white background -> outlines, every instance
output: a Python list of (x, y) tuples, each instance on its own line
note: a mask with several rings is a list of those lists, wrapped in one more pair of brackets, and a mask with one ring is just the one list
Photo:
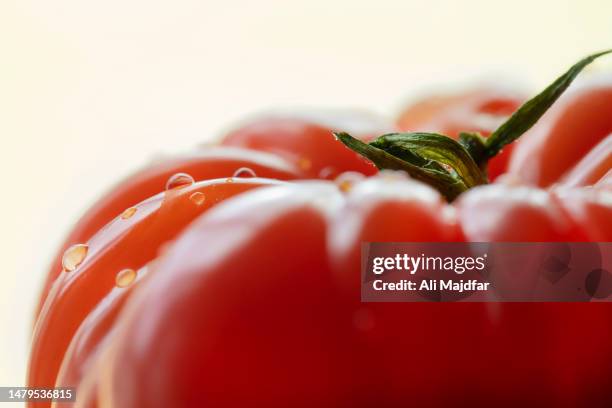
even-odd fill
[[(450, 1), (358, 0), (259, 1), (55, 0), (0, 0), (0, 168), (2, 176), (0, 210), (0, 385), (22, 385), (25, 375), (31, 317), (47, 263), (71, 224), (90, 203), (118, 179), (162, 150), (179, 150), (216, 137), (221, 130), (245, 115), (270, 108), (291, 106), (368, 108), (385, 115), (394, 115), (411, 92), (481, 77), (521, 84), (529, 90), (543, 85), (586, 53), (612, 47), (612, 4), (609, 0), (553, 1), (515, 0), (503, 3), (489, 0)], [(610, 58), (595, 65), (597, 69), (612, 69)]]

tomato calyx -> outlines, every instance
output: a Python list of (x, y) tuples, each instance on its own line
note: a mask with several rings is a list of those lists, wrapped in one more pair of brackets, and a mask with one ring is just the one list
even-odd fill
[(336, 137), (349, 148), (370, 160), (380, 169), (399, 170), (406, 171), (410, 176), (435, 188), (439, 191), (450, 201), (473, 186), (487, 183), (486, 179), (466, 149), (454, 140), (446, 136), (430, 133), (395, 133), (384, 135), (367, 144), (345, 133), (335, 133)]
[(564, 92), (583, 69), (600, 56), (612, 53), (612, 49), (590, 55), (580, 60), (545, 89), (522, 105), (500, 126), (488, 137), (484, 137), (477, 133), (460, 133), (458, 141), (441, 134), (420, 132), (398, 133), (385, 134), (367, 144), (345, 133), (335, 133), (336, 137), (349, 148), (373, 162), (379, 169), (402, 170), (414, 178), (426, 183), (435, 188), (450, 201), (454, 200), (458, 195), (475, 186), (488, 183), (487, 170), (488, 161), (500, 153), (505, 146), (515, 141), (535, 124)]

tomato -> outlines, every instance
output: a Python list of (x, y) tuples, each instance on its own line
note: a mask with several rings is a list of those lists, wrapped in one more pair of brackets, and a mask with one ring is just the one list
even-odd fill
[[(457, 138), (461, 132), (478, 132), (485, 136), (487, 136), (516, 110), (525, 99), (520, 93), (492, 86), (482, 86), (460, 92), (454, 94), (430, 95), (419, 100), (404, 109), (397, 120), (397, 124), (400, 129), (406, 131), (422, 131), (435, 132)], [(510, 145), (500, 154), (490, 161), (488, 168), (489, 179), (493, 180), (506, 171), (514, 145)]]
[[(586, 82), (567, 93), (544, 116), (539, 123), (518, 142), (509, 165), (509, 171), (517, 175), (526, 183), (541, 186), (549, 186), (558, 180), (605, 138), (612, 133), (612, 76), (607, 75)], [(601, 153), (608, 156), (607, 161), (609, 166), (610, 146), (608, 141), (605, 150)]]
[[(78, 407), (134, 407), (203, 406), (244, 407), (276, 406), (369, 407), (475, 405), (497, 406), (534, 405), (578, 406), (612, 401), (608, 380), (612, 372), (612, 314), (608, 303), (578, 304), (532, 303), (364, 303), (360, 302), (361, 242), (539, 242), (612, 241), (609, 140), (599, 127), (573, 122), (586, 135), (577, 155), (565, 146), (567, 134), (548, 124), (566, 119), (550, 114), (519, 143), (517, 162), (524, 160), (535, 137), (544, 138), (563, 159), (542, 178), (540, 170), (529, 173), (527, 165), (491, 184), (470, 185), (455, 199), (401, 172), (377, 171), (372, 164), (334, 138), (333, 132), (348, 125), (301, 115), (284, 114), (255, 119), (226, 134), (220, 147), (203, 147), (193, 155), (163, 159), (123, 182), (89, 210), (71, 233), (48, 278), (33, 335), (28, 378), (28, 386), (75, 386)], [(488, 134), (493, 128), (477, 127), (477, 115), (507, 116), (518, 102), (495, 91), (480, 91), (414, 106), (400, 121), (400, 126), (417, 129), (423, 126), (456, 136), (459, 127)], [(392, 128), (365, 119), (354, 133), (365, 141)], [(431, 165), (435, 157), (454, 158), (451, 148), (426, 157), (423, 168), (439, 174), (448, 167)], [(582, 112), (593, 102), (577, 92), (563, 102)], [(535, 147), (531, 169), (544, 166), (551, 158)], [(462, 148), (465, 168), (472, 172), (477, 161), (467, 147)], [(457, 181), (460, 173), (449, 170), (441, 180)], [(605, 89), (587, 88), (594, 95), (605, 95)], [(546, 190), (533, 184), (556, 184)], [(48, 401), (30, 404), (48, 408)], [(401, 154), (389, 162), (397, 166)]]

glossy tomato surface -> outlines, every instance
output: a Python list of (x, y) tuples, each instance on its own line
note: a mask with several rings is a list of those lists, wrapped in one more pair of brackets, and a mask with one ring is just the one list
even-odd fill
[(238, 148), (218, 147), (211, 147), (205, 150), (161, 158), (119, 183), (87, 210), (74, 226), (62, 245), (51, 265), (41, 296), (39, 311), (53, 282), (62, 270), (62, 255), (71, 245), (83, 243), (114, 218), (130, 207), (164, 190), (169, 178), (175, 174), (183, 172), (198, 180), (212, 179), (232, 176), (239, 168), (248, 168), (260, 176), (283, 180), (298, 178), (301, 174), (296, 167), (279, 157)]
[[(228, 133), (222, 141), (222, 145), (242, 147), (275, 154), (290, 162), (303, 172), (304, 176), (308, 178), (314, 178), (333, 179), (343, 172), (348, 171), (356, 171), (366, 175), (372, 175), (377, 171), (372, 165), (356, 153), (349, 150), (335, 140), (332, 131), (343, 130), (341, 123), (337, 125), (315, 122), (301, 117), (287, 116), (266, 116), (255, 119)], [(357, 128), (356, 138), (370, 139), (388, 129), (382, 125), (375, 128), (376, 124), (369, 125)]]
[[(225, 135), (220, 146), (203, 146), (193, 154), (164, 158), (124, 181), (80, 218), (49, 273), (33, 335), (28, 383), (31, 386), (76, 386), (78, 407), (403, 407), (409, 402), (413, 406), (579, 406), (612, 401), (608, 380), (612, 374), (612, 311), (607, 303), (362, 303), (359, 299), (361, 242), (491, 242), (612, 241), (612, 191), (610, 188), (610, 141), (601, 107), (597, 125), (574, 120), (573, 129), (587, 134), (578, 151), (555, 146), (565, 146), (568, 135), (552, 125), (572, 115), (546, 117), (526, 138), (525, 147), (544, 137), (564, 159), (557, 163), (540, 149), (524, 147), (518, 141), (514, 171), (499, 178), (499, 183), (474, 187), (449, 204), (437, 191), (399, 172), (378, 172), (373, 165), (345, 147), (331, 133), (349, 130), (364, 141), (395, 129), (362, 116), (316, 119), (309, 115), (271, 115), (248, 121)], [(520, 99), (491, 89), (426, 100), (408, 109), (397, 123), (402, 129), (438, 131), (457, 137), (459, 130), (488, 132), (484, 117), (501, 121), (519, 105)], [(572, 113), (594, 110), (593, 100), (607, 102), (606, 85), (591, 86), (587, 91), (601, 98), (585, 99), (578, 90), (562, 106), (577, 106)], [(492, 162), (489, 169), (492, 178), (499, 174)]]
[[(453, 207), (448, 207), (437, 192), (412, 181), (388, 176), (357, 182), (345, 195), (329, 183), (310, 183), (258, 189), (213, 209), (186, 230), (159, 261), (154, 274), (135, 295), (116, 326), (117, 332), (97, 358), (96, 369), (102, 406), (165, 406), (173, 401), (185, 406), (279, 406), (279, 401), (295, 406), (404, 406), (408, 390), (412, 404), (446, 406), (455, 402), (459, 392), (465, 404), (549, 403), (574, 405), (586, 400), (612, 397), (606, 389), (612, 354), (607, 344), (612, 339), (611, 318), (609, 305), (503, 304), (362, 304), (359, 300), (359, 250), (362, 240), (406, 241), (457, 240), (526, 241), (588, 239), (589, 230), (576, 227), (571, 218), (548, 192), (527, 187), (490, 186), (474, 190)], [(503, 218), (492, 212), (511, 194), (501, 211)], [(472, 212), (480, 212), (479, 225), (475, 225)], [(576, 347), (586, 338), (593, 347)], [(158, 381), (175, 387), (155, 388)], [(197, 251), (203, 245), (216, 251)], [(495, 372), (494, 376), (482, 376), (482, 372)], [(498, 222), (496, 230), (485, 227)]]

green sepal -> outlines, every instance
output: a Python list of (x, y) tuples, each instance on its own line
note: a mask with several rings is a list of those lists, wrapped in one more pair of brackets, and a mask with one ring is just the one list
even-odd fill
[(369, 144), (400, 158), (407, 160), (407, 155), (412, 155), (426, 161), (431, 168), (438, 171), (446, 172), (455, 177), (459, 178), (468, 188), (488, 182), (467, 150), (455, 140), (440, 134), (420, 132), (413, 132), (409, 133), (396, 133), (383, 135)]
[[(413, 178), (428, 184), (439, 191), (450, 201), (472, 186), (485, 182), (482, 178), (469, 173), (478, 168), (465, 149), (454, 140), (441, 135), (420, 133), (391, 134), (382, 136), (369, 144), (363, 142), (345, 133), (335, 133), (336, 137), (349, 148), (371, 161), (378, 169), (402, 170), (406, 172)], [(461, 161), (467, 159), (472, 162), (473, 166), (465, 166)], [(455, 144), (451, 146), (448, 141)]]
[(583, 69), (597, 58), (612, 52), (611, 49), (588, 56), (575, 64), (566, 72), (540, 93), (526, 102), (516, 111), (511, 116), (511, 117), (498, 128), (486, 139), (486, 148), (480, 157), (474, 157), (480, 166), (500, 152), (503, 147), (517, 139), (534, 125), (563, 93)]

